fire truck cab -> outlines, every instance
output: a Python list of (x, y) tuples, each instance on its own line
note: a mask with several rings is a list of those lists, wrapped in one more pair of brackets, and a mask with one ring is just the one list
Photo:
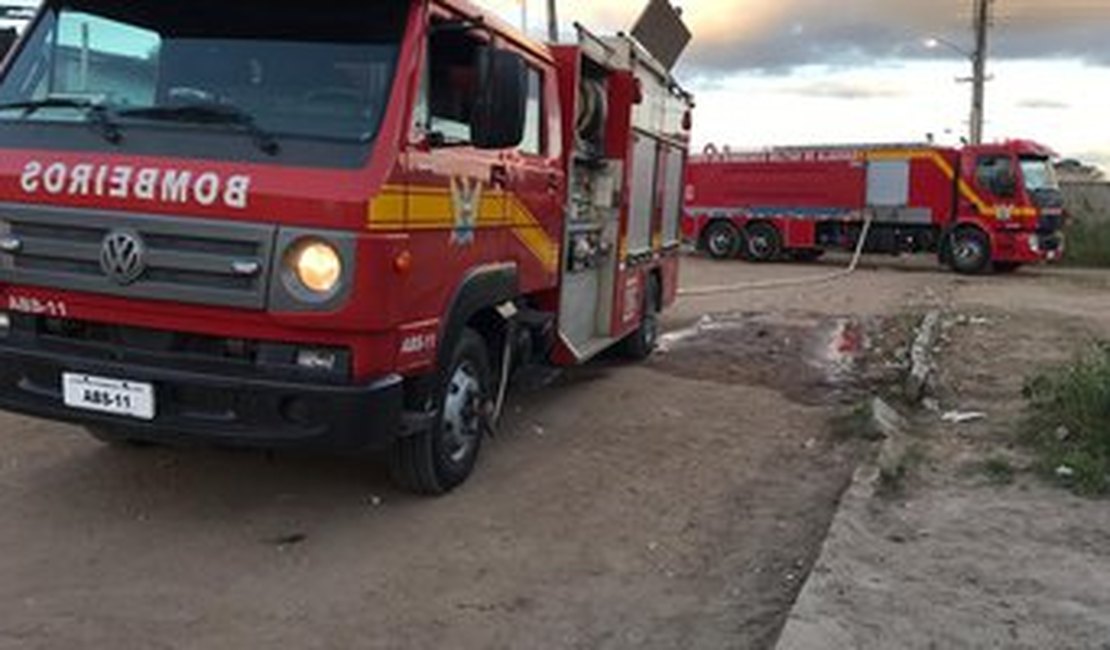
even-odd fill
[(301, 447), (388, 452), (393, 475), (402, 486), (422, 494), (442, 494), (465, 482), (502, 407), (511, 370), (527, 362), (579, 364), (616, 345), (638, 358), (651, 354), (658, 332), (658, 313), (676, 297), (679, 222), (692, 101), (662, 65), (631, 37), (597, 38), (582, 30), (578, 44), (551, 46), (531, 40), (465, 0), (397, 0), (357, 3), (323, 0), (310, 8), (256, 0), (194, 0), (187, 4), (109, 0), (45, 0), (0, 75), (0, 408), (85, 425), (96, 438), (112, 443), (193, 441), (270, 448)]
[(929, 252), (958, 272), (1011, 271), (1023, 265), (1055, 260), (1063, 254), (1063, 198), (1052, 165), (1053, 151), (1032, 141), (1016, 140), (959, 149), (919, 144), (812, 147), (786, 147), (751, 153), (735, 153), (711, 149), (692, 160), (689, 170), (685, 234), (713, 257), (724, 259), (739, 256), (759, 263), (782, 258), (815, 259), (829, 249), (855, 250), (864, 230), (864, 222), (871, 222), (864, 248), (867, 252), (895, 254)]

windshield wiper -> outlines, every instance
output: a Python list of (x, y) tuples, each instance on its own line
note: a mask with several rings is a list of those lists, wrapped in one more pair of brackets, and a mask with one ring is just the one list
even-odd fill
[(111, 144), (119, 144), (122, 140), (122, 135), (109, 110), (104, 104), (87, 99), (64, 97), (49, 97), (39, 100), (33, 100), (5, 103), (0, 103), (0, 110), (23, 110), (22, 117), (28, 117), (40, 110), (54, 108), (70, 108), (84, 111), (86, 118), (90, 124), (94, 126), (100, 135)]
[(252, 114), (234, 105), (233, 104), (198, 104), (162, 105), (143, 108), (126, 109), (116, 112), (121, 117), (199, 124), (218, 124), (239, 126), (249, 133), (260, 150), (269, 155), (277, 155), (281, 148), (273, 135), (259, 126)]

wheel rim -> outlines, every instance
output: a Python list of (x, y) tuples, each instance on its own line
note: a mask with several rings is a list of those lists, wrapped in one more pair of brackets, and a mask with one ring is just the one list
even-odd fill
[(734, 242), (734, 236), (724, 228), (719, 228), (712, 233), (709, 239), (709, 246), (711, 254), (718, 256), (726, 256), (733, 250)]
[(954, 246), (953, 254), (958, 261), (963, 264), (968, 265), (976, 263), (981, 256), (980, 246), (975, 241), (968, 239), (960, 239)]
[(469, 362), (464, 362), (456, 368), (448, 384), (443, 413), (442, 433), (445, 454), (453, 463), (460, 463), (466, 459), (476, 447), (481, 436), (481, 411), (482, 387), (477, 373)]
[(770, 239), (764, 234), (749, 235), (749, 251), (753, 256), (761, 259), (769, 256), (772, 249), (772, 245)]

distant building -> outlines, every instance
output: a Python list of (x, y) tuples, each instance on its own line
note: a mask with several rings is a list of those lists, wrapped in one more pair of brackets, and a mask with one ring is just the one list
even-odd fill
[(1066, 209), (1071, 217), (1081, 222), (1102, 221), (1110, 221), (1110, 183), (1106, 179), (1105, 173), (1097, 167), (1072, 159), (1067, 159), (1055, 164), (1064, 195)]
[(1105, 180), (1105, 175), (1103, 171), (1096, 166), (1085, 164), (1077, 159), (1063, 159), (1055, 165), (1057, 174), (1061, 183), (1088, 182), (1095, 182)]

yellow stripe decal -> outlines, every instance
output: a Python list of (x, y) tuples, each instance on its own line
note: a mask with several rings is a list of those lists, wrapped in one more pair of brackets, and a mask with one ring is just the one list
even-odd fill
[[(405, 230), (422, 231), (454, 229), (455, 225), (452, 197), (449, 189), (438, 187), (418, 187), (386, 186), (378, 196), (371, 200), (368, 215), (368, 228), (373, 231), (394, 231)], [(555, 273), (559, 265), (559, 248), (536, 218), (514, 194), (488, 191), (483, 194), (478, 219), (477, 228), (509, 228), (519, 241), (536, 257), (548, 272)], [(506, 214), (500, 215), (501, 200), (505, 202)]]

